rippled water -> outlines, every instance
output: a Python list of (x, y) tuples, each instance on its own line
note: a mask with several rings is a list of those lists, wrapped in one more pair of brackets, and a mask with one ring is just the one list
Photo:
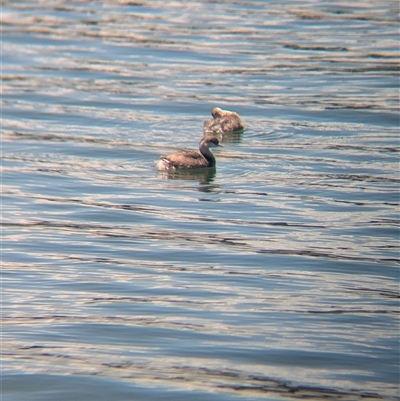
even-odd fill
[[(398, 2), (268, 1), (5, 1), (2, 10), (2, 394), (6, 400), (275, 400), (290, 399), (399, 400), (399, 227)], [(216, 150), (217, 172), (173, 173), (157, 172), (155, 162), (159, 155), (180, 148), (196, 148), (202, 133), (202, 125), (214, 105), (237, 111), (246, 125), (244, 133), (223, 137), (223, 148)]]

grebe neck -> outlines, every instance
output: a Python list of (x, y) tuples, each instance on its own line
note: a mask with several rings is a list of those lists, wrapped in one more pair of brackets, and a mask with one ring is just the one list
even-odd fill
[(214, 167), (216, 163), (216, 160), (214, 156), (207, 146), (203, 144), (199, 149), (204, 158), (207, 160), (209, 167)]

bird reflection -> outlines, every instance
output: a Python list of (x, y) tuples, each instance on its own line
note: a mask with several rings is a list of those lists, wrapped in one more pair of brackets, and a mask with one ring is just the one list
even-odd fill
[(241, 143), (243, 134), (243, 130), (239, 131), (226, 133), (220, 135), (216, 135), (216, 136), (219, 140), (220, 143), (229, 144), (237, 144)]
[(214, 181), (216, 173), (216, 167), (209, 167), (211, 168), (193, 169), (179, 169), (172, 171), (168, 170), (162, 171), (161, 170), (159, 176), (164, 179), (181, 180), (198, 180), (200, 185), (209, 184)]

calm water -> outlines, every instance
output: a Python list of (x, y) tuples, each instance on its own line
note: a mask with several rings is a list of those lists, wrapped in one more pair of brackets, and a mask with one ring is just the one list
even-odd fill
[[(399, 221), (398, 1), (156, 1), (4, 1), (2, 12), (2, 353), (2, 396), (6, 401), (29, 400), (398, 400), (399, 396)], [(179, 148), (196, 148), (202, 133), (202, 125), (215, 105), (237, 111), (247, 126), (243, 134), (224, 137), (223, 148), (215, 150), (217, 166), (216, 173), (168, 174), (156, 171), (155, 161), (160, 155)]]

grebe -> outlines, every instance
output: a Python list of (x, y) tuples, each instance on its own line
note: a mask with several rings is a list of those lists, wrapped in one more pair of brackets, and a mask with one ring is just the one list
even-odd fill
[(217, 107), (213, 108), (211, 113), (214, 119), (209, 119), (204, 121), (203, 128), (204, 135), (219, 134), (223, 134), (243, 130), (244, 128), (243, 124), (238, 114), (234, 112), (226, 110), (222, 110), (221, 108)]
[(165, 156), (161, 156), (157, 163), (158, 170), (191, 169), (209, 167), (215, 167), (216, 161), (214, 156), (208, 148), (221, 146), (217, 138), (213, 137), (203, 137), (199, 144), (199, 149), (200, 153), (195, 151), (179, 151)]

